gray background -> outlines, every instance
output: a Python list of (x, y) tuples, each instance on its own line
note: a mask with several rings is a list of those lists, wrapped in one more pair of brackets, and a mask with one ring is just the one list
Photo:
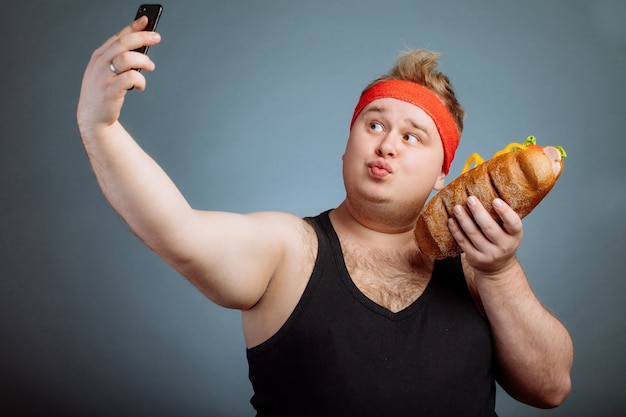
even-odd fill
[[(500, 392), (497, 409), (501, 416), (625, 416), (626, 401), (623, 391), (626, 370), (624, 241), (625, 182), (626, 2), (617, 0), (447, 1), (167, 1), (161, 24), (162, 44), (150, 50), (158, 70), (147, 75), (148, 91), (129, 93), (122, 122), (171, 176), (195, 208), (242, 212), (277, 210), (312, 216), (342, 201), (341, 159), (353, 107), (364, 84), (387, 70), (401, 51), (410, 48), (429, 48), (443, 53), (442, 70), (449, 74), (468, 113), (465, 133), (451, 172), (458, 174), (466, 157), (474, 150), (487, 157), (509, 142), (534, 134), (544, 144), (562, 144), (569, 153), (563, 176), (543, 203), (525, 221), (525, 239), (518, 254), (541, 301), (568, 325), (576, 344), (572, 394), (562, 407), (545, 412), (519, 404)], [(100, 195), (78, 137), (74, 113), (83, 70), (93, 50), (133, 18), (137, 1), (4, 1), (0, 19), (1, 94), (0, 133), (0, 414), (9, 415), (177, 416), (243, 416), (252, 414), (240, 314), (212, 305), (137, 240)]]

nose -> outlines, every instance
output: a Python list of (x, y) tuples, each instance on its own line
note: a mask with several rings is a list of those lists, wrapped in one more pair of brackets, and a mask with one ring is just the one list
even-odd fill
[(388, 134), (383, 137), (378, 146), (376, 150), (377, 155), (381, 157), (387, 158), (391, 158), (395, 157), (397, 153), (396, 144), (391, 134)]

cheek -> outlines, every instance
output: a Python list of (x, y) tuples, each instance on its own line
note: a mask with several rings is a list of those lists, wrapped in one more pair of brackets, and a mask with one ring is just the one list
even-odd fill
[(434, 175), (438, 175), (441, 171), (443, 163), (443, 152), (443, 149), (433, 150), (427, 156), (427, 162), (425, 162), (425, 167), (427, 167), (428, 171), (432, 172)]
[(405, 169), (410, 173), (410, 178), (419, 178), (422, 180), (432, 181), (433, 185), (441, 173), (443, 159), (440, 160), (436, 155), (423, 155), (413, 159), (405, 165)]

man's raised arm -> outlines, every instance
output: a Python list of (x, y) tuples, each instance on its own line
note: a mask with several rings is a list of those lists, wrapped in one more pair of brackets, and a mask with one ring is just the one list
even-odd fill
[(118, 120), (125, 96), (131, 87), (141, 91), (145, 88), (146, 78), (137, 69), (152, 71), (155, 66), (148, 56), (132, 51), (143, 45), (155, 46), (160, 40), (159, 34), (143, 31), (148, 20), (144, 17), (134, 22), (109, 39), (94, 52), (84, 74), (77, 111), (77, 120), (82, 140), (97, 180), (106, 198), (139, 238), (216, 303), (227, 307), (243, 309), (253, 306), (264, 292), (284, 252), (283, 215), (272, 213), (248, 215), (197, 211), (190, 206), (172, 181), (153, 159), (142, 150)]

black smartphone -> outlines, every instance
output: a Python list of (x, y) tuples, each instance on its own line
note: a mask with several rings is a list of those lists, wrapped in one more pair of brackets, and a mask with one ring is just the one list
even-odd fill
[[(162, 5), (158, 4), (142, 4), (139, 8), (135, 17), (135, 21), (139, 18), (144, 15), (148, 17), (148, 23), (144, 31), (155, 31), (157, 25), (161, 15), (163, 9)], [(148, 50), (149, 46), (143, 46), (139, 48), (134, 50), (141, 53), (146, 54)]]

